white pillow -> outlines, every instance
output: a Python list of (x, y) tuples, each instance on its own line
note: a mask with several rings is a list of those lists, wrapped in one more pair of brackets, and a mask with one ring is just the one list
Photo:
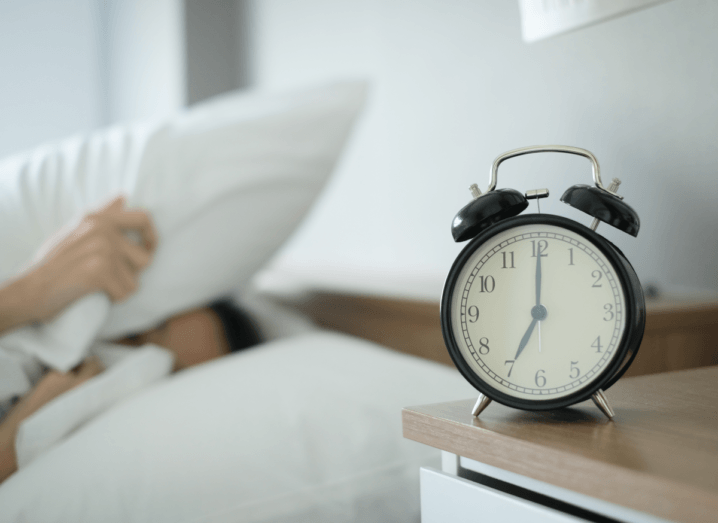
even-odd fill
[(96, 344), (91, 350), (104, 366), (103, 372), (61, 395), (44, 405), (20, 424), (15, 440), (16, 459), (18, 468), (24, 467), (73, 431), (118, 401), (165, 377), (172, 371), (175, 356), (169, 351), (159, 346), (148, 344), (140, 348), (134, 348), (111, 344)]
[(132, 205), (150, 210), (161, 238), (154, 261), (142, 276), (139, 291), (125, 302), (111, 307), (105, 295), (87, 296), (43, 328), (30, 327), (0, 339), (0, 346), (28, 353), (63, 371), (78, 362), (97, 333), (106, 340), (146, 329), (178, 311), (205, 303), (247, 282), (289, 236), (317, 196), (334, 167), (365, 98), (366, 85), (357, 82), (336, 84), (288, 95), (232, 94), (198, 106), (161, 125), (118, 128), (49, 146), (0, 163), (0, 277), (0, 281), (13, 277), (25, 266), (44, 240), (63, 226), (120, 192), (127, 194)]
[[(167, 231), (158, 249), (153, 263), (144, 274), (138, 292), (125, 302), (113, 306), (100, 334), (108, 339), (146, 328), (174, 313), (203, 303), (247, 283), (293, 232), (316, 198), (332, 172), (365, 99), (366, 85), (360, 81), (332, 85), (288, 95), (229, 95), (199, 106), (180, 117), (166, 130), (164, 157), (160, 168), (153, 158), (142, 168), (138, 185), (144, 184), (141, 197), (133, 200), (151, 210), (160, 233)], [(155, 168), (163, 171), (163, 176), (153, 175)]]
[[(80, 426), (107, 409), (116, 402), (167, 376), (172, 371), (173, 353), (152, 344), (137, 348), (107, 343), (97, 343), (90, 347), (90, 353), (99, 358), (105, 370), (85, 383), (60, 396), (41, 408), (20, 425), (15, 441), (15, 449), (18, 467), (24, 467)], [(317, 331), (309, 318), (266, 297), (251, 291), (232, 297), (251, 317), (265, 341)], [(4, 385), (2, 380), (0, 376), (0, 385)], [(0, 371), (4, 365), (0, 363)]]
[(402, 438), (401, 409), (406, 406), (465, 398), (476, 394), (455, 369), (397, 353), (349, 336), (319, 332), (277, 341), (178, 373), (162, 383), (114, 407), (14, 475), (0, 487), (0, 521), (9, 522), (237, 522), (414, 522), (419, 520), (418, 473), (420, 465), (438, 466), (439, 451)]

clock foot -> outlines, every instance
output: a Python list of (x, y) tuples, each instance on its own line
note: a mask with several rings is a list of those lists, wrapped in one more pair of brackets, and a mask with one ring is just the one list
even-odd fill
[(602, 390), (598, 389), (591, 397), (593, 401), (596, 405), (609, 419), (613, 419), (614, 415), (615, 415), (613, 410), (607, 400)]
[(472, 415), (477, 418), (479, 415), (492, 401), (491, 399), (480, 393), (476, 403), (472, 410)]

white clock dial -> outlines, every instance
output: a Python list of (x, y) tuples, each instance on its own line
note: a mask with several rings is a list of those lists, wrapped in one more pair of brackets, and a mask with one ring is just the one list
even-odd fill
[(470, 256), (455, 280), (451, 305), (451, 323), (456, 344), (471, 369), (485, 382), (498, 391), (517, 398), (535, 400), (557, 399), (574, 393), (597, 379), (615, 357), (626, 326), (625, 293), (610, 261), (599, 249), (583, 236), (561, 227), (539, 224), (516, 226), (497, 234), (484, 243)]

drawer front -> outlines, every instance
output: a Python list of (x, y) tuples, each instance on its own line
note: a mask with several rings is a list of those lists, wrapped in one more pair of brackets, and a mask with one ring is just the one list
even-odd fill
[(421, 468), (420, 474), (421, 488), (421, 523), (475, 523), (479, 522), (534, 523), (572, 523), (583, 521), (574, 517), (476, 483), (429, 468)]
[[(595, 520), (601, 518), (629, 523), (671, 523), (667, 520), (660, 518), (563, 488), (482, 463), (462, 456), (457, 462), (455, 455), (443, 452), (442, 457), (442, 466), (445, 472), (471, 479), (471, 472), (503, 482), (553, 500), (580, 508), (593, 514)], [(574, 514), (573, 515), (579, 517), (591, 518), (591, 515)], [(554, 506), (550, 508), (561, 510)]]

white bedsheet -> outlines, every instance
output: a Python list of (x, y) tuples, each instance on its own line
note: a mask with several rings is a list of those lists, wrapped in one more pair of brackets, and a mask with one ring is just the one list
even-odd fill
[(0, 521), (11, 523), (59, 522), (185, 523), (214, 522), (291, 523), (305, 521), (316, 523), (414, 523), (419, 521), (418, 467), (439, 464), (439, 451), (402, 438), (401, 409), (406, 406), (459, 399), (475, 394), (455, 369), (391, 351), (358, 338), (326, 332), (312, 332), (282, 339), (180, 372), (115, 405), (0, 485)]

